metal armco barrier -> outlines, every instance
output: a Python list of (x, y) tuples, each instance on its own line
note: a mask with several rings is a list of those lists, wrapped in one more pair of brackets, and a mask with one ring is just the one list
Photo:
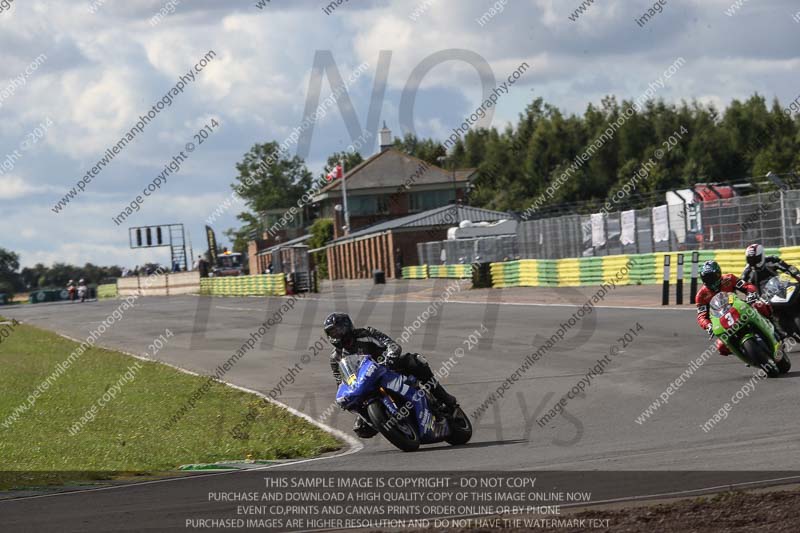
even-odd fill
[(699, 257), (699, 253), (695, 251), (696, 252), (692, 252), (691, 260), (692, 262), (691, 271), (690, 294), (690, 304), (696, 304), (697, 285), (698, 269)]
[(684, 254), (680, 253), (677, 256), (677, 266), (676, 289), (676, 305), (683, 305), (683, 274)]
[(670, 268), (670, 256), (665, 254), (664, 259), (663, 281), (662, 292), (662, 305), (669, 305), (669, 290)]

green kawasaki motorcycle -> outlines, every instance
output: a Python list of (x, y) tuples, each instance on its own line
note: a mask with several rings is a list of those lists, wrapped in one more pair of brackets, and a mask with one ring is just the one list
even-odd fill
[(790, 371), (791, 363), (774, 332), (774, 326), (756, 310), (733, 293), (721, 292), (714, 296), (710, 303), (710, 309), (713, 331), (737, 357), (750, 366), (761, 368), (771, 378)]

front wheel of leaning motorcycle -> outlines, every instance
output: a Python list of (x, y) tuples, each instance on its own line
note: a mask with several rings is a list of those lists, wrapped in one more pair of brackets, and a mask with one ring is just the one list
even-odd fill
[(782, 359), (776, 363), (779, 370), (782, 375), (789, 372), (791, 368), (791, 362), (788, 355), (785, 350), (784, 350)]
[(416, 429), (405, 419), (396, 420), (389, 416), (384, 405), (379, 401), (375, 401), (367, 406), (367, 412), (374, 427), (378, 429), (383, 436), (392, 444), (399, 449), (405, 452), (409, 452), (417, 450), (421, 444)]
[(759, 338), (755, 337), (751, 337), (742, 344), (742, 350), (752, 364), (764, 370), (768, 377), (777, 377), (780, 373), (779, 368), (772, 359), (770, 351), (763, 341)]
[(461, 445), (465, 444), (471, 439), (472, 433), (472, 424), (467, 416), (460, 407), (457, 407), (454, 412), (450, 420), (451, 433), (446, 440), (450, 445)]

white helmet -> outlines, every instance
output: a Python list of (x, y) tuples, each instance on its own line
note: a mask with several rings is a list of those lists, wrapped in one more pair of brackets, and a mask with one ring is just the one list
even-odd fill
[(84, 279), (81, 278), (79, 281), (80, 284), (81, 282), (81, 284), (85, 282)]
[(758, 244), (751, 244), (746, 251), (746, 261), (749, 266), (756, 268), (760, 268), (764, 266), (766, 258), (765, 258), (763, 245)]

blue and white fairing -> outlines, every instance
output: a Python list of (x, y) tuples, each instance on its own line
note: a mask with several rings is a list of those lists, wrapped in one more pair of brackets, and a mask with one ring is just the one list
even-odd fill
[[(382, 401), (391, 418), (402, 419), (407, 417), (417, 422), (417, 429), (421, 443), (432, 443), (444, 440), (449, 434), (449, 427), (446, 419), (434, 417), (429, 407), (427, 395), (420, 389), (416, 387), (416, 379), (411, 376), (406, 376), (392, 371), (364, 355), (348, 355), (339, 362), (343, 380), (338, 389), (336, 397), (336, 403), (344, 409), (360, 413), (365, 405), (373, 401)], [(390, 391), (394, 394), (381, 394), (381, 388), (385, 391)]]

